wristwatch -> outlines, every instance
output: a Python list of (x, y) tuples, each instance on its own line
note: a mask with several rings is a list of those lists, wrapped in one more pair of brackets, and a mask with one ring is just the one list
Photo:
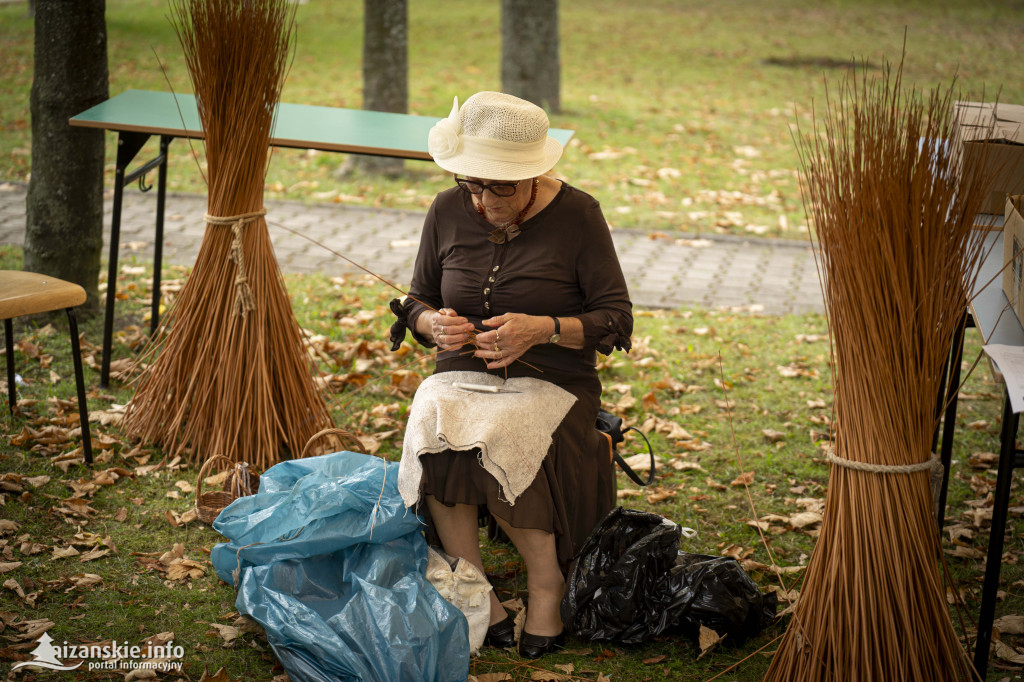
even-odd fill
[(551, 316), (551, 318), (554, 322), (554, 332), (548, 340), (548, 343), (553, 344), (557, 344), (560, 340), (560, 322), (557, 317)]

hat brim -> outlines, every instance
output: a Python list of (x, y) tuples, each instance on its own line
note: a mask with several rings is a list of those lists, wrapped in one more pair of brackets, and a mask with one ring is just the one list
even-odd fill
[(563, 154), (563, 146), (551, 136), (546, 138), (542, 159), (533, 162), (523, 163), (471, 156), (463, 152), (442, 160), (434, 159), (436, 165), (449, 172), (479, 179), (502, 181), (516, 181), (539, 176), (552, 169)]

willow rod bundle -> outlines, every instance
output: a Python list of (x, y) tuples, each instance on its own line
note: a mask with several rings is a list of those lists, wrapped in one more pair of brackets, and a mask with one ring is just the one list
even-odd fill
[(950, 621), (939, 560), (940, 544), (933, 516), (930, 471), (936, 462), (929, 449), (937, 422), (936, 401), (954, 330), (963, 312), (984, 249), (971, 229), (982, 198), (984, 182), (960, 185), (955, 152), (959, 145), (952, 123), (952, 88), (925, 96), (902, 89), (902, 65), (876, 78), (849, 76), (827, 100), (822, 123), (814, 123), (813, 135), (798, 136), (804, 185), (804, 201), (820, 244), (818, 259), (830, 330), (834, 392), (834, 440), (823, 526), (805, 575), (800, 601), (765, 679), (789, 682), (804, 680), (896, 681), (901, 680), (968, 680), (976, 677)]
[(171, 0), (171, 15), (185, 54), (205, 135), (209, 199), (206, 231), (193, 271), (140, 361), (149, 363), (141, 376), (124, 421), (127, 431), (155, 442), (172, 454), (188, 453), (195, 462), (217, 453), (264, 469), (277, 462), (284, 452), (297, 456), (310, 436), (331, 424), (325, 404), (312, 379), (312, 365), (304, 345), (303, 334), (294, 316), (268, 233), (262, 202), (273, 117), (290, 60), (290, 41), (294, 31), (294, 6), (283, 0)]

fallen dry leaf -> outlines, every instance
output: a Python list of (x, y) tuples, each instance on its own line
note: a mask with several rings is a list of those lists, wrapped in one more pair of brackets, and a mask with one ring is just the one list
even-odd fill
[(696, 462), (692, 462), (676, 459), (671, 462), (669, 466), (677, 471), (698, 470), (703, 470), (702, 466)]
[(822, 522), (823, 518), (820, 513), (811, 511), (805, 511), (792, 515), (789, 519), (790, 526), (799, 529)]
[(102, 583), (102, 577), (96, 574), (84, 573), (71, 576), (67, 579), (72, 583), (71, 586), (64, 590), (66, 594), (76, 588), (90, 589)]
[(241, 632), (259, 634), (264, 632), (263, 626), (257, 621), (251, 617), (243, 614), (234, 620), (232, 624), (235, 627)]
[(642, 397), (641, 403), (644, 410), (648, 412), (656, 412), (661, 411), (661, 409), (654, 391), (650, 391)]
[(10, 562), (0, 562), (0, 573), (6, 573), (14, 570), (21, 566), (23, 562), (17, 561)]
[(205, 575), (205, 569), (202, 564), (193, 560), (185, 559), (179, 559), (171, 563), (167, 568), (166, 575), (169, 580), (183, 580), (189, 578), (196, 579)]
[(55, 625), (54, 621), (44, 618), (27, 620), (15, 625), (15, 627), (20, 633), (19, 637), (23, 640), (33, 642)]
[(993, 640), (992, 644), (995, 655), (1002, 660), (1011, 663), (1018, 665), (1024, 665), (1024, 654), (1019, 653), (1013, 648), (999, 640)]
[(170, 565), (174, 560), (184, 558), (184, 545), (181, 543), (175, 543), (171, 549), (160, 556), (159, 561), (166, 565)]
[(742, 562), (754, 553), (753, 548), (745, 548), (739, 545), (731, 544), (721, 549), (720, 554), (721, 556), (730, 557), (738, 561)]
[(1001, 634), (1008, 634), (1017, 635), (1024, 634), (1024, 616), (1018, 615), (1005, 615), (995, 620), (994, 627), (998, 628)]
[(654, 504), (677, 496), (677, 492), (674, 490), (664, 488), (660, 486), (656, 486), (651, 493), (646, 496), (647, 503)]
[(170, 524), (174, 527), (185, 525), (198, 519), (198, 513), (195, 508), (191, 508), (180, 514), (172, 510), (165, 510), (165, 517)]
[(18, 550), (23, 554), (31, 556), (37, 554), (47, 551), (48, 547), (42, 544), (26, 540), (22, 542)]
[(734, 487), (738, 487), (753, 484), (755, 475), (753, 471), (745, 472), (732, 481), (730, 485)]
[(651, 456), (646, 453), (641, 453), (624, 458), (625, 463), (636, 472), (649, 471), (651, 467)]
[(237, 627), (214, 623), (209, 623), (209, 625), (215, 629), (222, 640), (225, 646), (229, 646), (234, 643), (238, 636), (239, 630)]
[(715, 631), (700, 624), (699, 637), (699, 645), (701, 652), (697, 659), (699, 659), (716, 647), (725, 637), (720, 635)]
[(25, 598), (25, 594), (20, 584), (15, 580), (15, 579), (11, 578), (6, 580), (3, 584), (3, 588), (9, 589), (13, 591), (21, 598)]
[(991, 452), (975, 452), (970, 455), (968, 461), (968, 466), (974, 469), (988, 469), (998, 465), (999, 459), (999, 454)]
[(74, 516), (82, 518), (87, 518), (92, 514), (96, 514), (97, 510), (89, 506), (85, 500), (77, 497), (74, 497), (63, 500), (63, 506), (53, 508), (54, 511), (68, 516)]
[(208, 670), (205, 667), (199, 682), (231, 682), (231, 681), (226, 670), (222, 667), (213, 674), (209, 674)]
[(728, 487), (724, 484), (720, 483), (716, 481), (710, 477), (706, 477), (705, 484), (709, 487), (716, 490), (722, 491), (727, 490)]
[(667, 660), (668, 656), (663, 654), (641, 660), (644, 665), (651, 665), (663, 662), (663, 661)]
[(946, 549), (946, 553), (957, 558), (972, 559), (981, 559), (985, 557), (985, 553), (979, 549), (960, 545), (956, 545), (952, 551)]
[(102, 549), (96, 548), (83, 554), (79, 557), (79, 561), (82, 562), (92, 561), (101, 558), (110, 554), (110, 549)]

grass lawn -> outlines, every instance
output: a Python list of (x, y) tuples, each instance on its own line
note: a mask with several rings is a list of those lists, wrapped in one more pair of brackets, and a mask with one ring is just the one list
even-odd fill
[[(905, 81), (924, 88), (947, 84), (957, 71), (965, 98), (1024, 102), (1024, 85), (1015, 73), (1024, 4), (958, 0), (719, 2), (660, 0), (638, 2), (561, 2), (563, 110), (551, 124), (577, 131), (556, 171), (600, 199), (611, 222), (620, 227), (804, 239), (792, 125), (810, 122), (811, 108), (854, 58), (872, 72), (901, 53), (906, 35)], [(0, 419), (0, 672), (28, 657), (42, 628), (59, 643), (171, 639), (185, 650), (182, 679), (196, 680), (224, 666), (228, 679), (271, 680), (282, 673), (261, 634), (236, 619), (233, 588), (216, 579), (207, 557), (221, 536), (205, 525), (180, 520), (195, 503), (198, 468), (124, 437), (113, 409), (133, 395), (125, 377), (106, 390), (97, 389), (101, 319), (82, 324), (97, 463), (90, 471), (78, 462), (77, 415), (65, 320), (17, 325), (20, 412)], [(752, 522), (762, 522), (774, 557), (787, 569), (780, 590), (799, 590), (800, 570), (813, 550), (817, 525), (793, 521), (797, 513), (817, 510), (824, 498), (828, 471), (822, 455), (829, 433), (832, 401), (824, 316), (779, 317), (685, 309), (638, 312), (633, 353), (612, 355), (601, 367), (605, 406), (648, 433), (661, 460), (654, 488), (640, 491), (620, 474), (620, 504), (661, 514), (699, 532), (683, 550), (738, 557), (765, 591), (780, 584)], [(333, 375), (329, 398), (336, 424), (358, 433), (370, 451), (397, 460), (412, 386), (430, 371), (430, 359), (414, 348), (400, 357), (387, 351), (388, 300), (396, 294), (371, 281), (296, 275), (287, 279), (295, 312), (318, 352), (321, 372)], [(987, 537), (986, 503), (996, 482), (990, 454), (998, 450), (1000, 403), (984, 359), (965, 386), (960, 404), (944, 546), (952, 580), (950, 591), (967, 602), (963, 618), (950, 606), (957, 628), (973, 643)], [(474, 676), (506, 672), (515, 680), (531, 679), (538, 668), (587, 680), (708, 680), (738, 664), (719, 679), (750, 681), (762, 678), (784, 621), (745, 644), (726, 643), (701, 658), (697, 643), (670, 635), (640, 647), (607, 646), (570, 639), (568, 651), (528, 666), (506, 652), (487, 650), (471, 664)], [(410, 2), (410, 113), (447, 115), (452, 96), (499, 88), (499, 3)], [(299, 34), (284, 101), (359, 108), (362, 1), (313, 0), (298, 7)], [(338, 176), (342, 156), (278, 149), (267, 177), (267, 195), (316, 202), (423, 209), (449, 179), (428, 163), (408, 162), (403, 177)], [(111, 95), (130, 89), (191, 91), (163, 0), (107, 0)], [(0, 180), (25, 181), (29, 174), (33, 26), (22, 3), (0, 4)], [(114, 358), (131, 358), (144, 344), (150, 286), (147, 264), (123, 260), (120, 277)], [(1002, 573), (1000, 615), (1024, 611), (1021, 527), (1024, 499), (1015, 489)], [(503, 599), (523, 595), (523, 562), (504, 545), (487, 545), (484, 560)], [(184, 142), (176, 141), (171, 155), (170, 189), (182, 192), (206, 191)], [(20, 672), (14, 679), (123, 679), (123, 674)], [(1020, 678), (1020, 667), (994, 657), (988, 679)], [(0, 268), (20, 268), (20, 250), (0, 245)], [(164, 274), (165, 301), (187, 271), (169, 267)], [(965, 366), (981, 351), (975, 334), (969, 331)], [(112, 185), (114, 136), (108, 135), (107, 188)], [(740, 481), (751, 478), (752, 507)], [(643, 450), (633, 437), (624, 456)]]
[[(3, 667), (27, 655), (34, 645), (33, 625), (52, 620), (51, 635), (57, 642), (144, 641), (164, 633), (185, 649), (183, 678), (195, 680), (224, 666), (230, 679), (269, 680), (282, 673), (261, 634), (237, 628), (233, 588), (215, 578), (207, 553), (222, 537), (197, 521), (174, 525), (194, 505), (197, 468), (127, 439), (115, 423), (91, 425), (97, 462), (91, 471), (74, 460), (78, 439), (68, 436), (77, 419), (65, 323), (59, 319), (52, 325), (19, 325), (15, 358), (24, 383), (19, 390), (21, 414), (0, 416), (7, 437), (0, 439), (0, 548), (4, 587), (0, 592), (0, 613), (6, 639), (0, 650)], [(686, 551), (739, 557), (762, 590), (780, 583), (764, 566), (771, 562), (750, 521), (767, 517), (766, 536), (780, 567), (803, 567), (813, 549), (817, 524), (801, 525), (795, 514), (820, 508), (828, 478), (821, 451), (827, 440), (832, 403), (825, 318), (816, 315), (777, 317), (687, 309), (674, 311), (638, 311), (633, 352), (610, 356), (601, 368), (606, 407), (647, 431), (661, 460), (655, 487), (642, 491), (619, 475), (621, 505), (656, 512), (699, 532), (681, 547)], [(296, 314), (320, 353), (320, 370), (335, 377), (329, 399), (337, 425), (358, 433), (373, 451), (394, 460), (400, 455), (410, 387), (430, 372), (429, 359), (413, 348), (399, 359), (385, 344), (392, 292), (365, 278), (329, 279), (318, 275), (287, 278)], [(572, 665), (572, 679), (655, 680), (706, 680), (750, 656), (721, 680), (761, 680), (784, 621), (741, 646), (724, 644), (698, 660), (697, 643), (671, 635), (638, 647), (609, 646), (570, 639), (567, 652), (528, 666), (507, 652), (487, 649), (472, 664), (473, 675), (507, 672), (516, 680), (530, 679), (537, 669), (563, 673)], [(980, 454), (998, 450), (1000, 403), (984, 361), (966, 384), (959, 414), (947, 519), (945, 547), (955, 589), (967, 602), (966, 620), (977, 616), (986, 535), (985, 502), (996, 476)], [(120, 276), (115, 358), (128, 358), (141, 341), (149, 297), (147, 268), (126, 262)], [(1003, 563), (1001, 614), (1019, 613), (1024, 605), (1019, 517), (1012, 522)], [(488, 544), (484, 561), (503, 599), (523, 596), (524, 570), (518, 555), (506, 546)], [(87, 368), (90, 410), (98, 420), (131, 397), (131, 387), (119, 380), (108, 390), (98, 389), (98, 368)], [(96, 318), (83, 324), (87, 365), (96, 365), (102, 321)], [(0, 269), (20, 266), (20, 252), (7, 246), (0, 250)], [(180, 267), (164, 272), (168, 294), (185, 273)], [(750, 471), (754, 511), (737, 479)], [(784, 574), (785, 589), (799, 589), (800, 569)], [(425, 360), (407, 367), (396, 382), (387, 375), (418, 356)], [(965, 365), (979, 353), (975, 337), (970, 335)], [(637, 439), (628, 442), (624, 456), (643, 451)], [(1006, 677), (994, 658), (990, 681)], [(1017, 492), (1012, 503), (1018, 517), (1024, 502)], [(96, 673), (78, 673), (82, 679), (103, 679)], [(28, 672), (19, 679), (50, 679)], [(371, 380), (357, 391), (362, 374)]]
[[(875, 72), (887, 60), (899, 60), (906, 35), (906, 82), (924, 88), (948, 84), (956, 72), (965, 98), (1001, 96), (1002, 101), (1024, 102), (1024, 84), (1016, 75), (1019, 36), (1015, 28), (1024, 20), (1024, 5), (990, 0), (914, 0), (896, 3), (873, 0), (783, 0), (767, 3), (751, 0), (708, 3), (691, 0), (561, 2), (560, 16), (563, 113), (552, 116), (552, 125), (575, 129), (576, 136), (556, 170), (600, 199), (611, 221), (618, 226), (700, 233), (760, 234), (800, 239), (805, 235), (790, 127), (808, 121), (813, 103), (821, 103), (826, 79), (834, 83), (853, 59)], [(454, 94), (464, 99), (477, 90), (501, 89), (499, 3), (410, 2), (409, 113), (447, 116)], [(284, 101), (339, 107), (361, 107), (361, 0), (315, 0), (299, 6), (295, 61), (283, 95)], [(339, 178), (340, 155), (279, 149), (270, 169), (266, 187), (270, 196), (391, 207), (425, 207), (448, 178), (427, 162), (407, 162), (407, 175), (395, 180), (363, 176)], [(111, 95), (130, 89), (191, 91), (164, 0), (108, 0), (107, 16)], [(32, 73), (33, 26), (22, 3), (0, 4), (0, 38), (5, 60), (0, 73), (0, 179), (25, 181), (30, 170), (30, 122), (28, 104)], [(170, 189), (203, 193), (202, 179), (181, 140), (171, 146)], [(107, 145), (111, 187), (114, 142), (112, 133)]]

